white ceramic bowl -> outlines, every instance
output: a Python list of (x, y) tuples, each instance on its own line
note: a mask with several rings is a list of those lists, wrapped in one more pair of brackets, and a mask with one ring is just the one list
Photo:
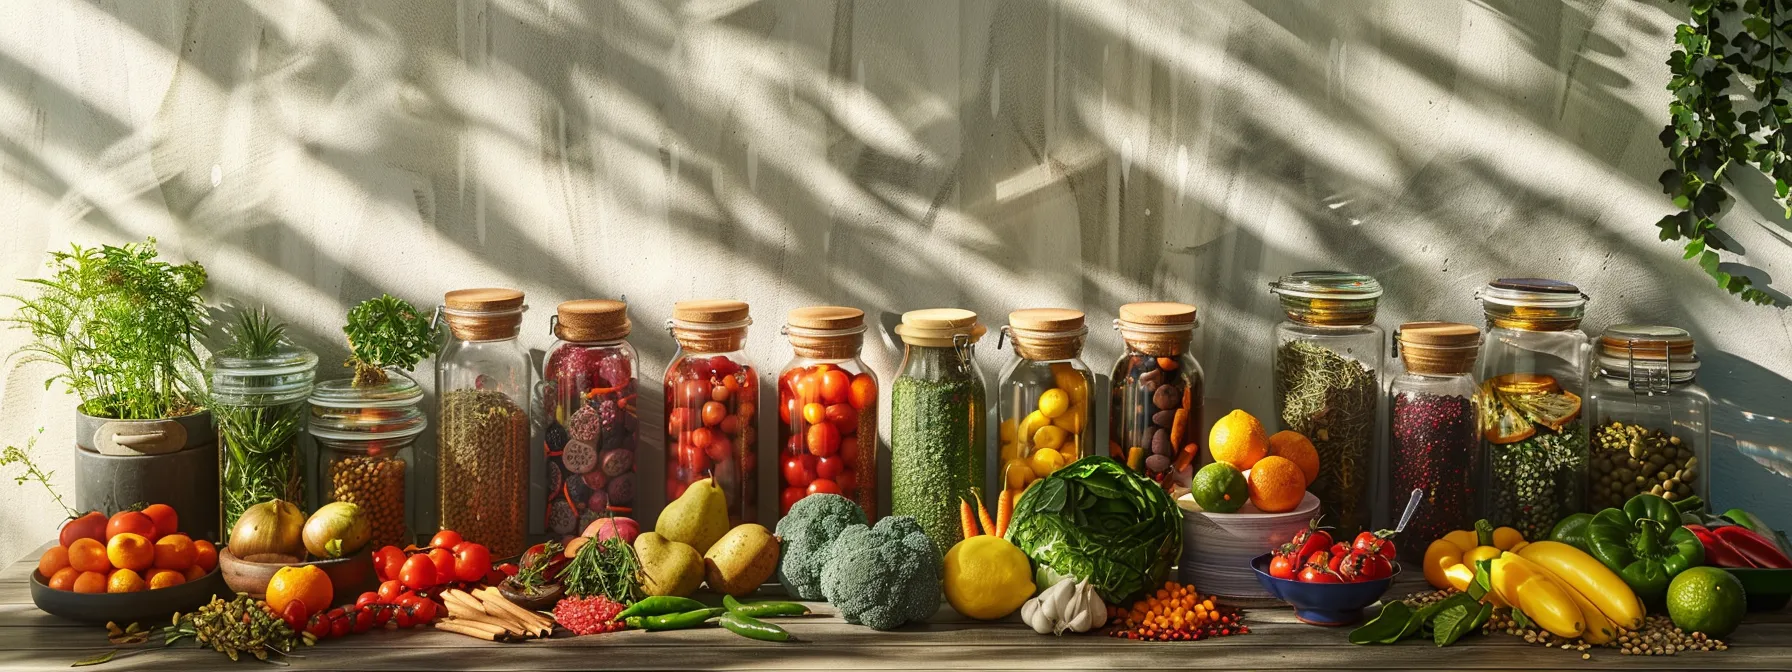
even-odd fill
[(1179, 567), (1179, 578), (1182, 583), (1192, 585), (1203, 594), (1214, 594), (1222, 597), (1271, 600), (1275, 598), (1261, 584), (1250, 564), (1253, 557), (1269, 552), (1287, 542), (1317, 514), (1320, 500), (1309, 491), (1295, 510), (1284, 513), (1264, 513), (1248, 502), (1239, 512), (1227, 514), (1204, 512), (1188, 493), (1175, 500), (1184, 516), (1183, 550)]

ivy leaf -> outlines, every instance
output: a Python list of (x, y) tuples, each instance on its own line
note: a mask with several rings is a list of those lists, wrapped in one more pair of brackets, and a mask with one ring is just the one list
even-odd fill
[(1662, 242), (1681, 238), (1680, 232), (1683, 219), (1688, 215), (1684, 212), (1677, 212), (1663, 217), (1656, 224), (1660, 230), (1659, 238)]
[(1705, 251), (1705, 243), (1703, 238), (1698, 238), (1691, 241), (1686, 244), (1683, 259), (1691, 259)]
[(1718, 273), (1719, 257), (1717, 253), (1707, 250), (1700, 255), (1699, 265), (1709, 274), (1715, 277)]
[(1748, 33), (1757, 39), (1766, 39), (1772, 30), (1771, 24), (1766, 20), (1758, 16), (1752, 16), (1747, 18), (1743, 19), (1742, 24), (1748, 31)]

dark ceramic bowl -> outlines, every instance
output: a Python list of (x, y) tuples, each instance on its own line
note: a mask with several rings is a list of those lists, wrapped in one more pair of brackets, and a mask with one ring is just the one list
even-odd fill
[(1749, 611), (1775, 611), (1785, 608), (1792, 599), (1792, 569), (1750, 568), (1741, 569), (1733, 568), (1724, 569), (1739, 579), (1743, 586)]
[(276, 555), (257, 555), (247, 559), (235, 556), (227, 546), (218, 550), (219, 567), (230, 590), (264, 599), (269, 581), (279, 569), (290, 566), (317, 565), (330, 578), (334, 594), (332, 604), (345, 604), (354, 602), (361, 593), (377, 589), (378, 583), (374, 570), (371, 545), (359, 553), (342, 558), (304, 562), (290, 556)]
[(174, 613), (191, 611), (210, 602), (214, 595), (228, 598), (232, 594), (222, 577), (222, 570), (215, 569), (197, 580), (165, 588), (128, 593), (109, 593), (91, 594), (52, 589), (47, 584), (47, 579), (33, 569), (30, 584), (30, 590), (34, 604), (44, 612), (77, 622), (102, 625), (110, 621), (124, 626), (138, 621), (148, 626), (167, 625)]
[(1341, 626), (1353, 624), (1362, 619), (1364, 609), (1380, 600), (1401, 570), (1397, 562), (1390, 577), (1378, 580), (1336, 584), (1306, 583), (1274, 577), (1267, 573), (1271, 555), (1266, 553), (1252, 558), (1251, 565), (1263, 587), (1273, 595), (1294, 607), (1297, 619), (1304, 623), (1326, 626)]

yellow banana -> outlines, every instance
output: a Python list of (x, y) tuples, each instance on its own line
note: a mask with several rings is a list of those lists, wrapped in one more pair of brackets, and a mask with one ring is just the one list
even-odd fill
[[(1552, 580), (1574, 601), (1580, 612), (1584, 623), (1584, 628), (1581, 637), (1589, 644), (1602, 645), (1617, 638), (1617, 626), (1608, 618), (1586, 597), (1550, 574)], [(1540, 568), (1545, 575), (1549, 575), (1547, 568)]]
[(1571, 591), (1556, 583), (1543, 568), (1517, 554), (1507, 552), (1493, 561), (1491, 583), (1505, 600), (1521, 609), (1538, 626), (1560, 637), (1573, 638), (1581, 636), (1587, 626), (1580, 609), (1570, 595)]
[(1633, 591), (1617, 574), (1589, 555), (1570, 545), (1553, 541), (1537, 541), (1527, 545), (1518, 552), (1520, 556), (1539, 565), (1594, 605), (1615, 625), (1626, 630), (1637, 630), (1642, 627), (1645, 613), (1643, 604)]

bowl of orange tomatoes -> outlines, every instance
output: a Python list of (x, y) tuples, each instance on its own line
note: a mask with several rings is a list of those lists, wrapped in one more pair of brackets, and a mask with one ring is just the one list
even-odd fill
[(41, 611), (72, 620), (94, 624), (165, 620), (176, 611), (189, 611), (210, 601), (214, 595), (230, 595), (217, 568), (217, 550), (209, 540), (195, 540), (179, 532), (178, 514), (165, 504), (153, 504), (138, 510), (121, 511), (109, 516), (95, 510), (64, 523), (56, 543), (44, 551), (32, 576), (30, 589), (34, 603)]

